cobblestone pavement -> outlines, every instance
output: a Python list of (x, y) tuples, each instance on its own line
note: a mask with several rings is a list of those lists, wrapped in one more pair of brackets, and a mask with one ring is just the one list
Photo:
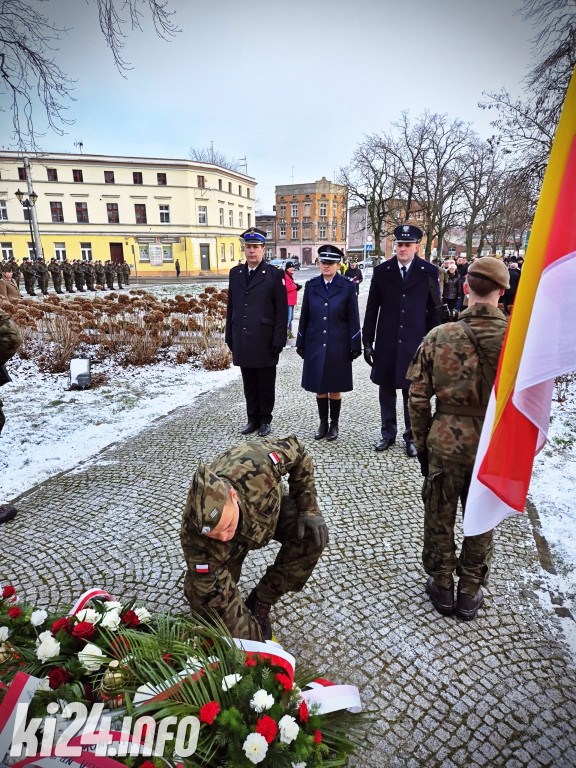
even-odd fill
[[(364, 747), (350, 762), (358, 768), (452, 768), (457, 766), (523, 768), (573, 768), (576, 764), (576, 689), (574, 660), (564, 639), (557, 614), (539, 597), (544, 575), (528, 516), (507, 520), (497, 531), (493, 572), (485, 603), (474, 623), (437, 615), (424, 592), (425, 577), (420, 562), (423, 514), (420, 497), (421, 478), (416, 460), (407, 460), (400, 445), (381, 455), (372, 450), (378, 435), (378, 393), (361, 358), (354, 364), (356, 390), (343, 396), (340, 439), (332, 443), (312, 440), (317, 421), (314, 397), (300, 388), (301, 360), (290, 347), (281, 356), (273, 431), (277, 434), (296, 433), (306, 441), (314, 457), (321, 505), (331, 529), (331, 542), (303, 593), (286, 596), (272, 611), (276, 637), (298, 659), (334, 681), (358, 685), (365, 707), (378, 714)], [(44, 607), (71, 602), (89, 586), (102, 586), (118, 598), (140, 597), (155, 609), (187, 610), (182, 591), (183, 563), (178, 536), (180, 518), (190, 478), (199, 456), (208, 461), (239, 440), (238, 427), (246, 421), (241, 384), (240, 379), (153, 423), (137, 437), (108, 447), (88, 463), (54, 478), (21, 496), (19, 517), (2, 529), (0, 579), (16, 585), (20, 594)], [(275, 551), (271, 547), (249, 558), (241, 585), (247, 594)]]

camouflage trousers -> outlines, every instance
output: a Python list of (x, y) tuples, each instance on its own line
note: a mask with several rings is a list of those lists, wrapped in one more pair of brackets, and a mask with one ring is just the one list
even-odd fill
[[(241, 575), (242, 566), (250, 548), (239, 542), (229, 560), (201, 579), (189, 566), (184, 584), (184, 592), (192, 609), (202, 614), (213, 612), (222, 620), (234, 637), (257, 640), (262, 640), (260, 628), (246, 605), (237, 585)], [(322, 553), (322, 549), (315, 544), (310, 530), (306, 528), (303, 539), (298, 539), (297, 532), (298, 512), (294, 501), (285, 495), (281, 503), (280, 521), (272, 538), (282, 544), (272, 565), (268, 567), (256, 588), (258, 599), (274, 605), (285, 593), (302, 590)]]
[(429, 472), (424, 481), (422, 496), (425, 510), (424, 523), (424, 542), (422, 560), (426, 573), (432, 576), (439, 587), (449, 588), (452, 584), (452, 576), (455, 571), (460, 580), (460, 588), (464, 593), (474, 595), (481, 585), (488, 582), (489, 570), (493, 554), (493, 531), (470, 537), (464, 537), (459, 557), (456, 556), (455, 529), (458, 503), (460, 499), (464, 511), (474, 463), (451, 462), (435, 457), (432, 452), (429, 457)]

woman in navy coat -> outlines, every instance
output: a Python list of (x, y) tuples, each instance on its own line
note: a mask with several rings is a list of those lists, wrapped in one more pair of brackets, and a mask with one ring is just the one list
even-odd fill
[(296, 345), (298, 354), (304, 359), (302, 387), (308, 391), (316, 393), (320, 423), (314, 438), (332, 440), (338, 438), (338, 425), (341, 406), (341, 392), (353, 390), (352, 363), (361, 353), (360, 323), (355, 284), (337, 272), (344, 255), (341, 250), (331, 245), (320, 246), (318, 252), (321, 274), (306, 283), (298, 330)]

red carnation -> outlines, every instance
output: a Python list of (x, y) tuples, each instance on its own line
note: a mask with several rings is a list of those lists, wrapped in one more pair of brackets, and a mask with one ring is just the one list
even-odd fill
[(321, 743), (322, 739), (322, 735), (320, 731), (317, 728), (316, 730), (314, 740), (315, 743)]
[(276, 680), (283, 686), (285, 691), (289, 691), (293, 689), (293, 684), (290, 678), (286, 674), (282, 673), (278, 673), (276, 676)]
[(15, 588), (11, 585), (6, 585), (8, 586), (5, 586), (2, 593), (2, 597), (5, 599), (12, 597), (16, 594), (16, 592)]
[(72, 630), (72, 635), (80, 640), (90, 640), (96, 632), (94, 625), (89, 622), (83, 621), (76, 624)]
[(276, 722), (269, 715), (265, 715), (257, 721), (256, 732), (264, 737), (269, 745), (272, 742), (278, 730)]
[(67, 682), (70, 678), (70, 672), (66, 669), (62, 667), (57, 668), (53, 669), (48, 672), (49, 684), (51, 689), (55, 690)]
[(133, 610), (129, 610), (121, 615), (121, 622), (130, 628), (134, 628), (139, 624), (139, 620), (137, 615)]
[(165, 653), (162, 658), (163, 658), (163, 660), (167, 665), (172, 666), (172, 654), (170, 653)]
[(8, 615), (11, 619), (15, 619), (19, 617), (20, 616), (22, 612), (20, 608), (16, 606), (14, 606), (8, 611)]
[(59, 631), (63, 631), (69, 634), (73, 633), (72, 632), (72, 626), (69, 618), (67, 616), (63, 618), (59, 619), (53, 623), (51, 631), (53, 636), (57, 635)]
[(141, 768), (155, 768), (154, 764), (150, 761), (144, 761), (146, 762), (142, 763)]
[(216, 716), (220, 711), (220, 708), (218, 703), (214, 701), (211, 701), (202, 706), (199, 713), (199, 717), (200, 721), (211, 725), (213, 722)]
[(299, 718), (300, 722), (307, 722), (309, 717), (309, 713), (305, 699), (304, 701), (303, 699), (299, 707)]

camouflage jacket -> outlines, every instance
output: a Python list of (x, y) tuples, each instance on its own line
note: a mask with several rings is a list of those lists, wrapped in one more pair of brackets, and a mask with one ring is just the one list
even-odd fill
[(62, 264), (62, 269), (63, 273), (67, 275), (71, 275), (73, 270), (72, 268), (72, 264), (68, 261), (63, 261)]
[(58, 262), (53, 261), (55, 262), (50, 262), (50, 263), (47, 268), (50, 273), (54, 276), (58, 276), (61, 272), (61, 268)]
[(18, 327), (6, 312), (0, 309), (0, 364), (3, 364), (13, 356), (22, 343), (22, 336)]
[[(482, 372), (476, 348), (458, 323), (449, 322), (435, 328), (425, 336), (408, 370), (407, 378), (411, 380), (409, 396), (409, 408), (415, 447), (420, 453), (427, 448), (437, 456), (445, 460), (474, 462), (484, 417), (439, 412), (443, 406), (470, 406), (478, 408), (482, 405), (482, 388), (487, 374)], [(484, 304), (476, 304), (460, 313), (459, 317), (471, 327), (495, 374), (507, 326), (506, 317), (495, 307)], [(436, 395), (436, 412), (432, 415), (431, 400)]]

